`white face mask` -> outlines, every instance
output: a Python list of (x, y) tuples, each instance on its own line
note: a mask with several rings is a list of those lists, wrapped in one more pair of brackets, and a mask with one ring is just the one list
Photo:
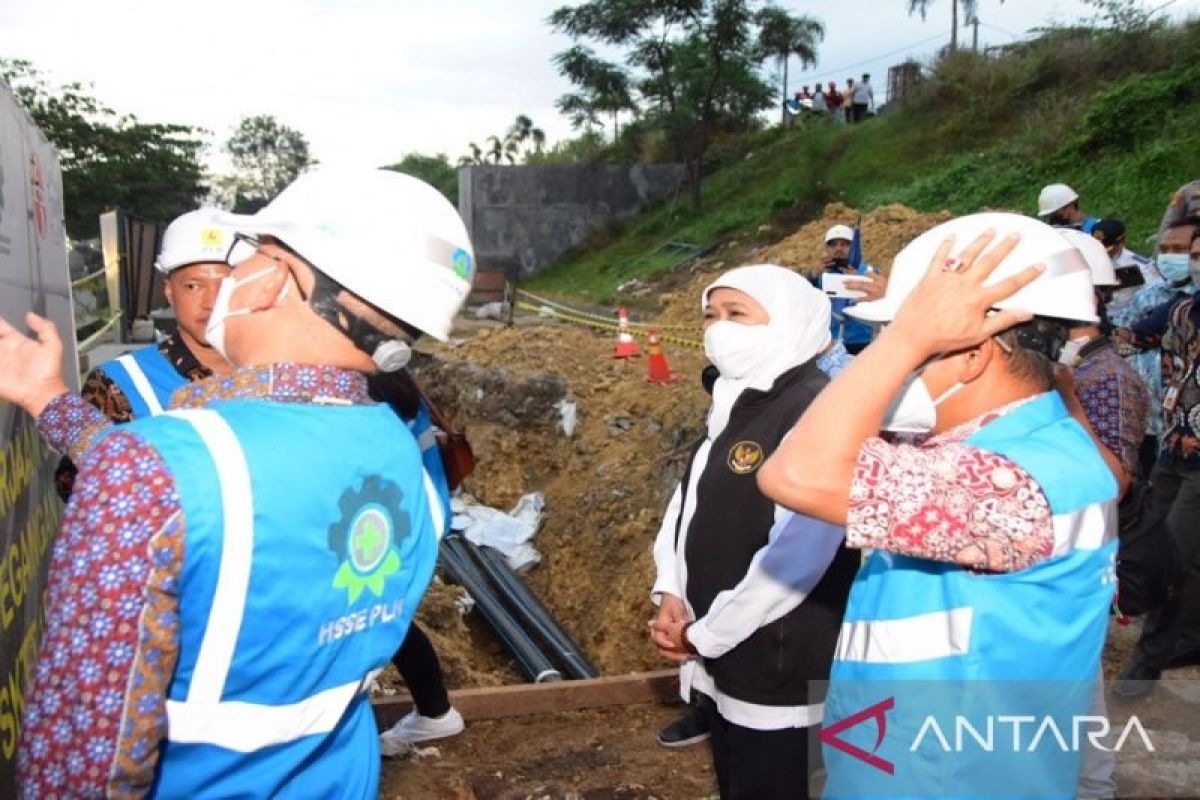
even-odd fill
[(748, 325), (725, 320), (712, 323), (706, 330), (704, 336), (704, 347), (706, 356), (718, 368), (722, 377), (735, 380), (748, 377), (770, 359), (770, 329), (765, 325)]
[(1156, 265), (1169, 284), (1178, 284), (1190, 278), (1190, 266), (1188, 253), (1159, 253), (1156, 258)]
[(959, 382), (952, 386), (935, 399), (931, 395), (921, 376), (926, 367), (922, 367), (915, 372), (904, 385), (885, 414), (881, 430), (903, 433), (928, 433), (935, 427), (937, 419), (936, 408), (967, 385)]
[[(274, 267), (268, 267), (240, 280), (229, 276), (222, 279), (206, 328), (205, 337), (210, 346), (228, 360), (225, 339), (225, 324), (228, 319), (253, 313), (251, 308), (233, 310), (229, 308), (232, 296), (239, 287), (255, 281), (267, 276), (274, 271)], [(286, 284), (276, 301), (277, 305), (287, 294), (289, 284)]]

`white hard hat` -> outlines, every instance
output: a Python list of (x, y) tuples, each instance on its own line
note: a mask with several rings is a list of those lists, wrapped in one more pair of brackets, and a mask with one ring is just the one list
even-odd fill
[(842, 224), (838, 224), (829, 228), (825, 235), (824, 242), (828, 243), (835, 240), (841, 240), (852, 241), (854, 236), (854, 231), (850, 226)]
[(1041, 191), (1038, 198), (1038, 216), (1045, 217), (1059, 210), (1078, 199), (1078, 194), (1068, 185), (1059, 183), (1045, 186)]
[(179, 216), (169, 224), (163, 236), (161, 249), (153, 265), (162, 273), (168, 274), (178, 268), (192, 264), (207, 262), (225, 262), (233, 240), (234, 229), (219, 222), (216, 218), (217, 211), (213, 209), (198, 209)]
[(1113, 263), (1103, 245), (1093, 236), (1074, 229), (1060, 229), (1059, 233), (1065, 237), (1075, 247), (1082, 253), (1088, 265), (1093, 285), (1098, 286), (1119, 286)]
[(845, 309), (846, 313), (865, 322), (884, 323), (891, 321), (903, 302), (926, 274), (937, 250), (947, 236), (955, 236), (954, 252), (960, 252), (980, 235), (989, 230), (996, 231), (995, 243), (1010, 233), (1019, 233), (1022, 239), (989, 276), (987, 285), (994, 284), (1037, 263), (1045, 264), (1045, 272), (1010, 297), (997, 303), (996, 308), (1027, 310), (1035, 315), (1087, 322), (1097, 322), (1091, 276), (1084, 256), (1058, 230), (1027, 216), (1009, 213), (989, 212), (971, 215), (947, 221), (922, 234), (900, 251), (894, 259), (885, 295), (880, 300), (860, 302)]
[(350, 170), (318, 169), (300, 176), (259, 212), (250, 216), (224, 215), (240, 232), (276, 238), (330, 278), (387, 313), (441, 341), (446, 341), (454, 318), (469, 293), (475, 266), (473, 252), (464, 224), (453, 205), (440, 192), (417, 178), (387, 170), (365, 169)]

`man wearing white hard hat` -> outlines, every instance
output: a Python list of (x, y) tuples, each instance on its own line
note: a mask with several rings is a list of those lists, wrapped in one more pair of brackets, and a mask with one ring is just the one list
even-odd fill
[[(1122, 500), (1134, 482), (1146, 479), (1141, 468), (1141, 450), (1150, 415), (1151, 392), (1135, 368), (1118, 354), (1113, 343), (1102, 329), (1102, 324), (1084, 323), (1072, 328), (1058, 360), (1067, 368), (1058, 372), (1058, 388), (1075, 418), (1086, 427), (1099, 446), (1100, 453), (1117, 479)], [(1114, 264), (1103, 244), (1097, 238), (1069, 228), (1061, 234), (1083, 254), (1088, 264), (1096, 294), (1097, 312), (1102, 321), (1106, 319), (1104, 308), (1119, 283)], [(1115, 797), (1115, 757), (1111, 750), (1088, 748), (1083, 757), (1077, 796), (1089, 800)], [(1097, 684), (1089, 716), (1107, 717), (1102, 678)], [(1125, 582), (1125, 573), (1121, 573), (1121, 599), (1135, 602), (1131, 586)], [(1138, 495), (1136, 491), (1129, 499), (1136, 506)], [(1124, 558), (1120, 570), (1129, 568)], [(1125, 520), (1123, 504), (1121, 520)]]
[(1101, 219), (1086, 215), (1079, 208), (1079, 194), (1066, 184), (1058, 183), (1045, 186), (1039, 194), (1037, 215), (1054, 227), (1073, 228), (1089, 234)]
[[(233, 231), (212, 220), (213, 209), (201, 209), (185, 213), (172, 221), (165, 232), (155, 266), (163, 276), (164, 293), (175, 314), (178, 329), (160, 342), (137, 349), (101, 364), (85, 377), (81, 395), (116, 424), (164, 412), (175, 391), (189, 382), (227, 373), (232, 366), (205, 340), (205, 330), (220, 283), (231, 269), (225, 260), (233, 241)], [(71, 493), (76, 470), (69, 458), (63, 458), (54, 478), (61, 498), (66, 502)]]
[[(881, 296), (886, 283), (875, 268), (864, 262), (856, 265), (851, 263), (850, 258), (855, 233), (853, 228), (844, 224), (836, 224), (828, 229), (824, 237), (824, 254), (820, 270), (813, 280), (830, 298), (832, 312), (830, 330), (833, 340), (842, 342), (849, 353), (854, 354), (862, 350), (871, 340), (873, 332), (870, 326), (847, 316), (846, 310), (856, 302), (855, 298), (873, 299)], [(828, 282), (827, 275), (841, 280), (850, 275), (852, 279), (845, 282), (843, 291)]]
[(176, 316), (178, 330), (159, 344), (141, 348), (100, 365), (85, 381), (83, 395), (116, 423), (160, 413), (167, 407), (174, 391), (188, 382), (228, 372), (231, 365), (205, 340), (205, 329), (222, 279), (229, 274), (230, 267), (224, 260), (232, 244), (233, 230), (215, 221), (212, 209), (199, 209), (176, 218), (166, 229), (155, 267), (163, 276), (164, 293)]
[[(1085, 418), (1101, 445), (1100, 451), (1117, 478), (1122, 496), (1134, 480), (1141, 476), (1140, 453), (1149, 418), (1151, 397), (1146, 383), (1134, 368), (1118, 354), (1113, 343), (1097, 323), (1083, 323), (1071, 328), (1058, 360), (1069, 369), (1074, 386), (1061, 388), (1074, 390), (1063, 394), (1069, 403), (1077, 397)], [(1097, 315), (1104, 320), (1103, 304), (1118, 284), (1115, 268), (1103, 245), (1093, 237), (1076, 230), (1064, 230), (1061, 234), (1083, 254), (1088, 264), (1097, 295)]]
[(170, 412), (116, 428), (66, 388), (57, 374), (62, 346), (52, 323), (29, 314), (33, 340), (0, 321), (0, 394), (38, 418), (40, 432), (52, 443), (69, 443), (81, 470), (51, 564), (46, 632), (20, 735), (17, 769), (23, 796), (304, 797), (375, 798), (378, 793), (378, 737), (366, 689), (400, 644), (433, 570), (443, 520), (439, 500), (408, 427), (388, 406), (368, 400), (367, 375), (402, 368), (420, 332), (444, 340), (469, 287), (474, 258), (462, 221), (443, 195), (415, 178), (390, 172), (318, 170), (300, 177), (255, 216), (220, 218), (240, 232), (206, 330), (207, 341), (237, 366), (231, 374), (191, 384), (176, 394)]
[[(827, 797), (921, 797), (1074, 797), (1080, 755), (1006, 727), (999, 736), (1021, 738), (1020, 749), (944, 748), (930, 724), (953, 737), (957, 718), (982, 730), (994, 721), (1029, 716), (1067, 729), (1092, 700), (1114, 587), (1116, 481), (1091, 438), (1054, 390), (1054, 366), (1071, 327), (1097, 321), (1088, 264), (1059, 232), (1025, 216), (989, 213), (952, 220), (920, 236), (896, 256), (885, 298), (853, 308), (854, 315), (887, 325), (873, 343), (818, 396), (757, 476), (765, 494), (791, 509), (846, 527), (846, 545), (870, 552), (854, 583), (834, 661), (822, 732), (828, 776)], [(916, 443), (890, 443), (877, 435), (881, 429), (929, 434)]]

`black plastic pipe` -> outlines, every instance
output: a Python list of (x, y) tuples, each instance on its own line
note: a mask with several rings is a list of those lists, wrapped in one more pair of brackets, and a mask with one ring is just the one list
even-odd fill
[(476, 557), (485, 574), (492, 580), (502, 600), (507, 599), (515, 611), (515, 616), (542, 641), (543, 651), (556, 660), (573, 679), (585, 679), (598, 677), (598, 671), (588, 660), (580, 648), (570, 637), (550, 612), (511, 568), (503, 554), (497, 550), (488, 546), (476, 547), (473, 543), (463, 540), (464, 547)]
[(561, 681), (562, 675), (492, 592), (487, 581), (474, 565), (469, 554), (461, 548), (463, 540), (456, 536), (448, 536), (443, 538), (439, 548), (440, 561), (451, 579), (465, 588), (479, 608), (480, 612), (512, 655), (527, 678), (535, 683)]

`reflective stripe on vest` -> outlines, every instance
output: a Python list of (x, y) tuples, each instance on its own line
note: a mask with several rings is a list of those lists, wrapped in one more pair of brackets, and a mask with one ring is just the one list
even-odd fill
[[(221, 700), (242, 622), (250, 576), (254, 542), (254, 510), (250, 475), (243, 449), (229, 424), (215, 412), (207, 410), (184, 410), (166, 414), (192, 424), (214, 461), (223, 504), (223, 531), (219, 571), (209, 619), (220, 623), (206, 625), (185, 701), (167, 701), (168, 737), (171, 741), (192, 744), (210, 744), (245, 753), (333, 730), (356, 695), (367, 688), (378, 671), (371, 672), (365, 679), (324, 690), (295, 703), (280, 705), (261, 704)], [(437, 495), (427, 474), (425, 487), (433, 505)]]
[(973, 608), (963, 607), (897, 619), (881, 620), (865, 620), (843, 623), (834, 657), (838, 660), (874, 663), (909, 663), (963, 655), (969, 650), (973, 617)]
[(184, 420), (194, 427), (214, 461), (223, 504), (223, 534), (218, 576), (209, 618), (221, 620), (220, 624), (206, 626), (187, 696), (187, 703), (219, 703), (241, 627), (250, 575), (254, 541), (254, 512), (249, 469), (241, 446), (229, 425), (216, 412), (204, 410), (171, 411), (168, 415)]
[(163, 408), (148, 378), (131, 352), (114, 359), (125, 369), (140, 399), (149, 410), (151, 416), (163, 413)]
[(364, 679), (328, 689), (296, 703), (281, 705), (268, 705), (234, 701), (210, 703), (167, 701), (169, 739), (175, 742), (189, 744), (209, 744), (240, 752), (252, 752), (271, 746), (288, 743), (309, 735), (327, 733), (337, 726), (350, 702), (361, 692), (365, 692), (382, 669), (369, 672)]

